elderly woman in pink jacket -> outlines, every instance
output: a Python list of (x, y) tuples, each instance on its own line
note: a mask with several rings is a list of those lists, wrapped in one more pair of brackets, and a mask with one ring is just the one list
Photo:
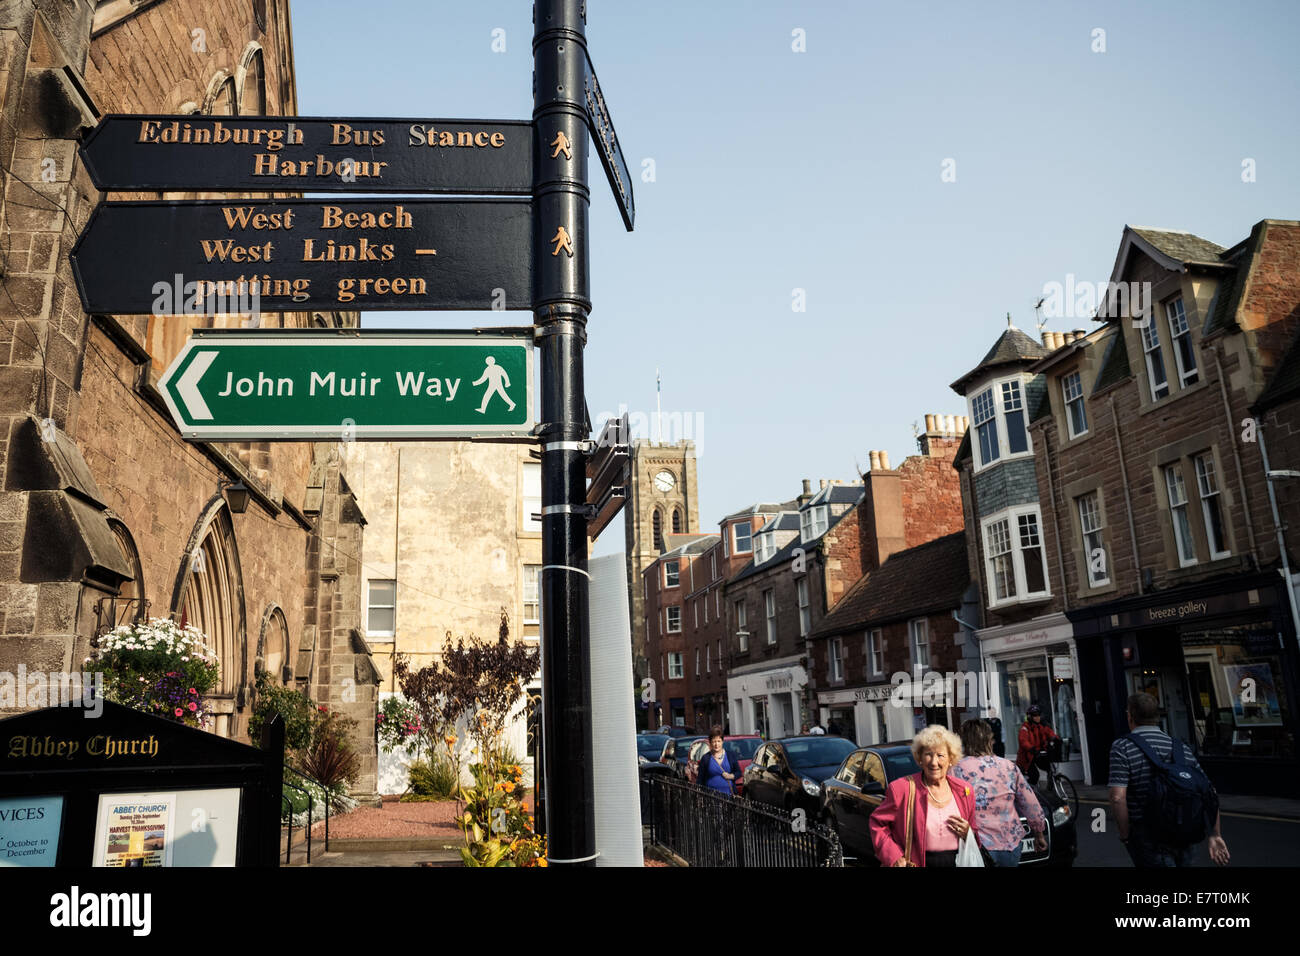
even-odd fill
[(871, 815), (869, 827), (875, 853), (882, 866), (955, 866), (960, 842), (972, 828), (975, 811), (974, 794), (969, 784), (948, 774), (962, 756), (961, 742), (955, 734), (940, 725), (931, 725), (917, 733), (912, 743), (912, 753), (922, 772), (894, 780), (887, 788), (883, 801)]

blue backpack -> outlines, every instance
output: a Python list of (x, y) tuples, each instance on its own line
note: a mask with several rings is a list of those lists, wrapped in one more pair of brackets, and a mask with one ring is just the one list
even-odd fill
[(1159, 759), (1146, 740), (1136, 733), (1129, 733), (1126, 738), (1135, 744), (1152, 765), (1154, 771), (1142, 819), (1142, 826), (1156, 842), (1174, 846), (1189, 846), (1201, 842), (1212, 829), (1219, 807), (1217, 795), (1210, 780), (1203, 771), (1187, 762), (1182, 741), (1171, 737), (1171, 759), (1167, 762)]

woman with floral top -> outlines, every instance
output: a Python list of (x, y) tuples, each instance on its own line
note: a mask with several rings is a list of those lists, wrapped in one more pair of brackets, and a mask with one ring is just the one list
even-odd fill
[(975, 719), (964, 722), (961, 728), (961, 740), (965, 754), (952, 769), (952, 775), (972, 785), (975, 791), (975, 826), (979, 843), (995, 866), (1017, 866), (1020, 860), (1023, 832), (1019, 817), (1024, 816), (1035, 835), (1035, 848), (1040, 851), (1046, 848), (1045, 817), (1037, 796), (1015, 763), (992, 754), (993, 735), (986, 721)]

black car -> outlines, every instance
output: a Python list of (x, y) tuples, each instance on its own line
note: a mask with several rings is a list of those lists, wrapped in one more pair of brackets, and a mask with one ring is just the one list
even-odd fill
[(662, 725), (657, 729), (656, 733), (665, 734), (674, 738), (691, 737), (698, 736), (694, 729), (679, 726), (669, 725)]
[(800, 808), (805, 810), (810, 821), (815, 821), (822, 808), (822, 783), (834, 774), (855, 747), (852, 742), (843, 738), (818, 735), (790, 737), (765, 743), (757, 750), (743, 777), (745, 797), (778, 807), (787, 812)]
[(658, 734), (638, 733), (636, 742), (639, 764), (648, 763), (657, 763), (667, 766), (672, 764), (674, 755), (673, 742), (672, 738), (664, 734)]
[[(876, 861), (869, 830), (869, 816), (882, 801), (886, 786), (897, 779), (920, 771), (912, 755), (910, 743), (892, 743), (858, 749), (848, 754), (832, 778), (825, 782), (821, 811), (821, 820), (837, 831), (845, 857), (874, 865)], [(1047, 832), (1048, 848), (1044, 851), (1035, 850), (1027, 823), (1021, 818), (1026, 834), (1019, 866), (1072, 866), (1077, 852), (1077, 834), (1070, 807), (1055, 795), (1041, 791), (1036, 792), (1049, 823)]]

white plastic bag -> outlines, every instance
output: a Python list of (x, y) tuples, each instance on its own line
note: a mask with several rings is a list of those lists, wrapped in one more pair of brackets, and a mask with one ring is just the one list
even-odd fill
[(956, 867), (983, 867), (984, 863), (976, 839), (973, 829), (968, 831), (965, 837), (961, 840), (956, 858)]

